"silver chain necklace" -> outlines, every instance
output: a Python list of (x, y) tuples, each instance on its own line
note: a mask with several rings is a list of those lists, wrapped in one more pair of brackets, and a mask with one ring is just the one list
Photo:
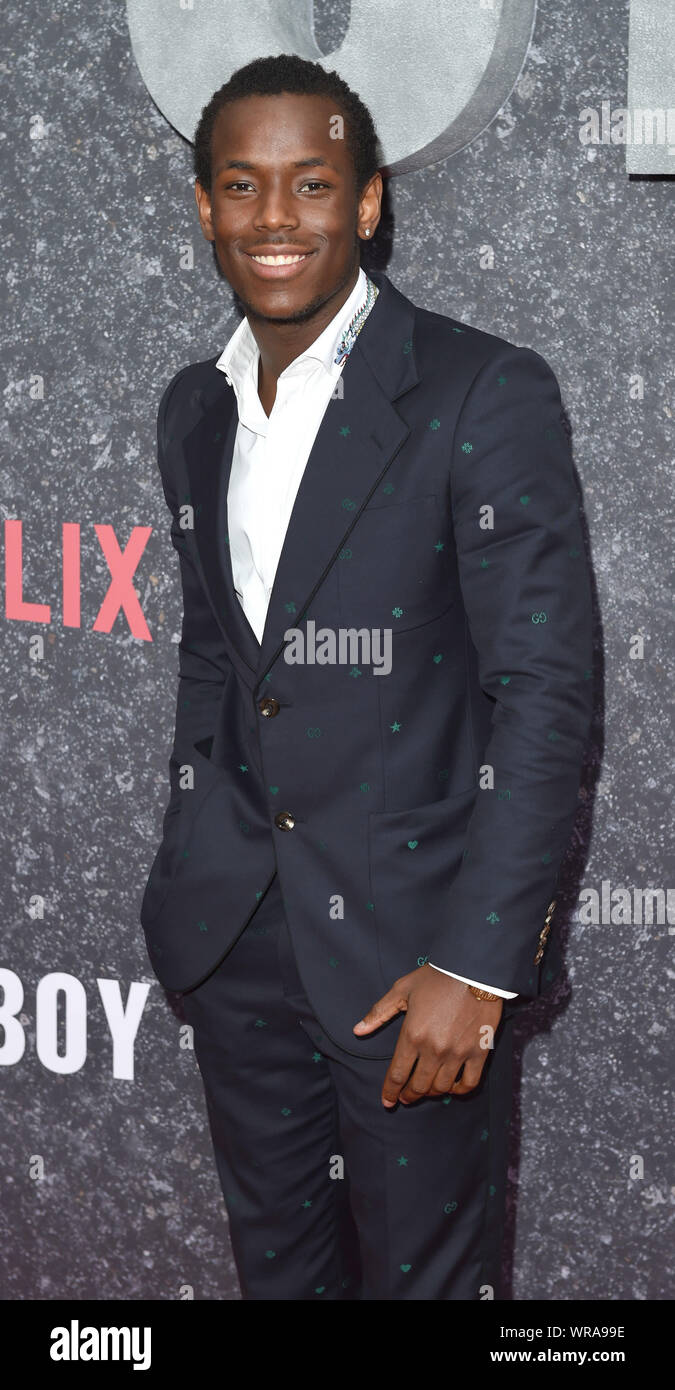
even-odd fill
[(353, 317), (342, 335), (334, 361), (338, 365), (351, 351), (355, 341), (379, 293), (378, 287), (366, 275), (367, 283), (366, 297), (363, 304)]

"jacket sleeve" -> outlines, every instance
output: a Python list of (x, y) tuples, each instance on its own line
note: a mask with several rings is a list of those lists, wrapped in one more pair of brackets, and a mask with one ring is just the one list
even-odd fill
[(450, 887), (446, 908), (428, 952), (436, 965), (470, 978), (490, 980), (498, 987), (532, 997), (539, 992), (539, 968), (553, 915), (556, 883), (576, 815), (582, 760), (592, 714), (592, 613), (590, 579), (580, 521), (580, 508), (557, 380), (544, 359), (533, 350), (507, 346), (477, 373), (460, 412), (451, 461), (451, 506), (462, 598), (481, 688), (493, 703), (489, 738), (482, 754), (476, 749), (480, 785), (468, 825), (461, 866)]
[(169, 760), (170, 795), (163, 822), (163, 836), (167, 834), (172, 818), (179, 810), (181, 794), (179, 784), (180, 766), (194, 763), (193, 743), (214, 733), (224, 683), (231, 667), (222, 636), (191, 556), (185, 528), (181, 526), (180, 502), (171, 461), (171, 448), (181, 392), (176, 389), (190, 367), (183, 369), (168, 383), (160, 402), (157, 421), (157, 456), (164, 496), (171, 515), (170, 538), (179, 557), (183, 604), (182, 632), (179, 647), (178, 685), (173, 743)]

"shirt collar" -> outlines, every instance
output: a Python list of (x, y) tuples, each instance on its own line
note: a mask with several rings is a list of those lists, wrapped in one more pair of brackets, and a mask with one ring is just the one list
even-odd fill
[[(237, 395), (240, 419), (245, 415), (256, 421), (255, 428), (261, 423), (260, 415), (266, 423), (268, 418), (263, 410), (258, 397), (258, 372), (259, 350), (246, 316), (245, 316), (231, 336), (215, 365), (223, 372)], [(355, 285), (348, 298), (318, 337), (284, 369), (278, 380), (282, 382), (292, 377), (305, 375), (313, 362), (318, 362), (331, 377), (336, 378), (341, 374), (342, 363), (336, 364), (334, 360), (342, 336), (349, 323), (365, 300), (367, 289), (367, 280), (364, 270), (360, 267)]]

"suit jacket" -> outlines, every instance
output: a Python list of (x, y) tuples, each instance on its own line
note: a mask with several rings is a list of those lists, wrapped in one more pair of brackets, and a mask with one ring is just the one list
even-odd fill
[[(225, 954), (249, 920), (276, 870), (303, 984), (326, 1033), (354, 1055), (391, 1056), (402, 1015), (368, 1038), (356, 1039), (351, 1027), (396, 979), (429, 959), (448, 970), (532, 997), (549, 987), (560, 965), (546, 942), (554, 918), (556, 883), (576, 813), (582, 756), (591, 720), (591, 596), (573, 468), (556, 377), (539, 354), (413, 304), (380, 272), (372, 273), (381, 292), (342, 371), (342, 397), (329, 401), (306, 466), (283, 545), (260, 645), (234, 591), (227, 541), (227, 492), (237, 421), (236, 397), (212, 358), (182, 368), (165, 389), (158, 412), (158, 461), (181, 573), (184, 607), (175, 729), (162, 838), (145, 889), (140, 915), (153, 968), (163, 986), (180, 992), (200, 983)], [(380, 676), (366, 660), (290, 665), (284, 657), (288, 627), (306, 632), (310, 619), (319, 628), (392, 630), (392, 673)]]

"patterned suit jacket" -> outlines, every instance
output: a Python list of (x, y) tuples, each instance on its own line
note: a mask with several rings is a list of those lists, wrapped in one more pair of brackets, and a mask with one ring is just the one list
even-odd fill
[[(591, 720), (591, 595), (573, 469), (556, 378), (540, 354), (414, 305), (380, 272), (372, 273), (380, 293), (342, 372), (342, 394), (329, 402), (303, 475), (280, 558), (260, 645), (234, 591), (227, 539), (227, 492), (237, 421), (235, 394), (212, 358), (181, 369), (164, 390), (158, 412), (158, 461), (181, 573), (184, 606), (175, 730), (163, 834), (143, 895), (141, 920), (153, 969), (165, 988), (182, 991), (201, 982), (235, 942), (277, 870), (303, 985), (327, 1034), (356, 1055), (392, 1056), (403, 1015), (366, 1039), (355, 1038), (351, 1027), (396, 979), (429, 959), (448, 970), (532, 997), (549, 987), (560, 965), (547, 940), (554, 917), (556, 884), (576, 813), (582, 756)], [(289, 663), (290, 627), (321, 643), (320, 629), (391, 629), (391, 673), (379, 675), (364, 645), (331, 662)]]

